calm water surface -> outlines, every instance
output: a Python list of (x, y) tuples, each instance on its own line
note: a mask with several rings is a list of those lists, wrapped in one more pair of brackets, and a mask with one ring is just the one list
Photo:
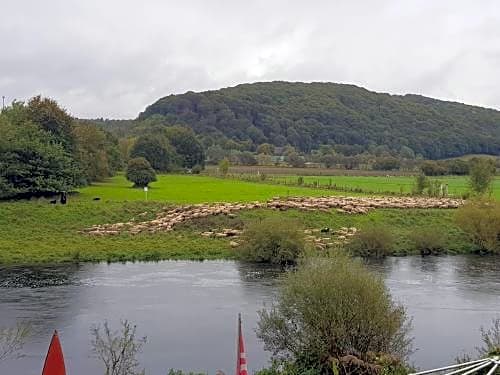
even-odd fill
[[(271, 269), (230, 262), (160, 262), (156, 263), (93, 264), (46, 267), (0, 268), (0, 326), (10, 326), (20, 319), (31, 320), (36, 331), (26, 348), (24, 358), (0, 362), (0, 374), (15, 374), (36, 375), (40, 373), (50, 336), (54, 328), (59, 330), (70, 375), (102, 374), (101, 367), (90, 351), (90, 326), (108, 319), (111, 326), (116, 327), (120, 319), (128, 319), (138, 325), (138, 333), (149, 338), (140, 359), (149, 374), (165, 374), (169, 368), (214, 372), (220, 368), (228, 374), (234, 373), (236, 319), (237, 313), (242, 311), (245, 338), (251, 371), (266, 366), (269, 357), (254, 334), (257, 318), (256, 311), (272, 301), (277, 288), (279, 271)], [(394, 297), (405, 305), (413, 319), (416, 352), (411, 359), (421, 368), (450, 363), (457, 354), (473, 350), (479, 343), (478, 328), (500, 314), (500, 257), (424, 257), (391, 258), (368, 265), (376, 272), (382, 274)]]

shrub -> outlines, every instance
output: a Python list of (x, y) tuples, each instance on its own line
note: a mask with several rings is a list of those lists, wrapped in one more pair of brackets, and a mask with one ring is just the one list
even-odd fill
[(203, 165), (199, 164), (197, 164), (192, 167), (191, 172), (193, 174), (200, 174), (203, 170), (204, 169)]
[(496, 253), (500, 253), (500, 202), (492, 200), (481, 199), (469, 202), (458, 209), (455, 217), (457, 224), (464, 232), (468, 234), (472, 241), (478, 248), (481, 251)]
[(241, 259), (247, 261), (278, 264), (294, 264), (299, 256), (305, 251), (305, 239), (300, 225), (297, 221), (290, 219), (276, 217), (274, 218), (267, 218), (261, 221), (254, 221), (248, 225), (244, 232), (243, 239), (243, 244), (236, 255)]
[(156, 175), (154, 170), (146, 159), (142, 157), (140, 157), (129, 160), (127, 167), (126, 176), (127, 180), (133, 182), (135, 187), (143, 187), (147, 186), (151, 182), (156, 181)]
[(490, 159), (486, 158), (473, 158), (470, 163), (470, 168), (469, 185), (473, 193), (480, 195), (482, 195), (489, 191), (496, 171), (496, 167), (494, 161)]
[(374, 225), (370, 226), (367, 226), (359, 230), (348, 245), (348, 249), (355, 255), (365, 257), (383, 257), (390, 254), (392, 252), (394, 241), (393, 235), (386, 226), (380, 225)]
[(413, 189), (413, 193), (419, 195), (423, 194), (424, 190), (429, 186), (429, 180), (427, 176), (423, 173), (419, 174), (415, 178)]
[[(289, 272), (285, 277), (278, 295), (278, 301), (270, 309), (259, 311), (260, 319), (258, 323), (257, 336), (265, 343), (265, 349), (271, 351), (275, 360), (292, 362), (304, 369), (317, 369), (322, 374), (332, 373), (332, 367), (336, 368), (338, 374), (347, 374), (343, 366), (354, 359), (360, 368), (370, 365), (384, 367), (376, 360), (382, 355), (391, 356), (395, 362), (404, 363), (411, 351), (410, 324), (404, 308), (393, 302), (381, 278), (369, 272), (361, 263), (340, 252), (330, 258), (320, 258), (310, 259), (301, 265), (296, 272)], [(350, 373), (366, 373), (359, 370)]]
[(432, 227), (428, 227), (426, 228), (421, 228), (417, 229), (409, 236), (414, 245), (415, 250), (417, 250), (422, 255), (429, 255), (433, 254), (435, 255), (443, 252), (445, 248), (445, 243), (443, 233), (438, 228)]
[(224, 178), (227, 174), (229, 170), (230, 163), (228, 159), (226, 158), (223, 159), (218, 163), (219, 171)]

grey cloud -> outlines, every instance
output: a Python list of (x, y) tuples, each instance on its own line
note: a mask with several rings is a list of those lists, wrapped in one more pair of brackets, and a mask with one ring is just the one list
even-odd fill
[(257, 0), (164, 1), (156, 0), (53, 0), (49, 1), (21, 0), (2, 4), (0, 16), (0, 94), (12, 99), (25, 99), (40, 93), (55, 98), (76, 116), (91, 117), (132, 118), (156, 99), (169, 94), (220, 88), (240, 83), (264, 80), (323, 81), (352, 83), (378, 91), (397, 93), (414, 93), (492, 107), (500, 109), (498, 62), (500, 54), (500, 3), (494, 0), (477, 2), (457, 0), (430, 1), (420, 0), (311, 1)]

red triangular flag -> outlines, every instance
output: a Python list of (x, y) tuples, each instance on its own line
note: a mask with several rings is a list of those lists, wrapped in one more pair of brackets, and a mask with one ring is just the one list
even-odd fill
[(52, 337), (48, 351), (43, 368), (42, 375), (66, 375), (65, 367), (62, 349), (58, 336), (57, 331), (55, 331)]
[(241, 314), (239, 314), (238, 319), (238, 337), (237, 348), (237, 360), (236, 375), (248, 375), (247, 365), (247, 361), (242, 332), (241, 325)]

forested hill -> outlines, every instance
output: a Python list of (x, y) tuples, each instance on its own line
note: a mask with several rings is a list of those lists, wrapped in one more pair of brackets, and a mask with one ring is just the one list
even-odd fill
[(245, 84), (219, 90), (196, 93), (192, 92), (164, 97), (148, 107), (139, 116), (139, 120), (162, 116), (167, 123), (187, 125), (212, 144), (228, 138), (241, 143), (251, 139), (251, 147), (267, 142), (279, 146), (290, 144), (305, 153), (323, 144), (340, 145), (355, 145), (359, 149), (368, 149), (375, 146), (385, 145), (392, 151), (410, 148), (417, 154), (434, 159), (478, 153), (500, 155), (500, 111), (439, 100), (416, 95), (392, 95), (372, 92), (353, 85), (329, 83), (304, 83), (270, 82), (264, 83)]

